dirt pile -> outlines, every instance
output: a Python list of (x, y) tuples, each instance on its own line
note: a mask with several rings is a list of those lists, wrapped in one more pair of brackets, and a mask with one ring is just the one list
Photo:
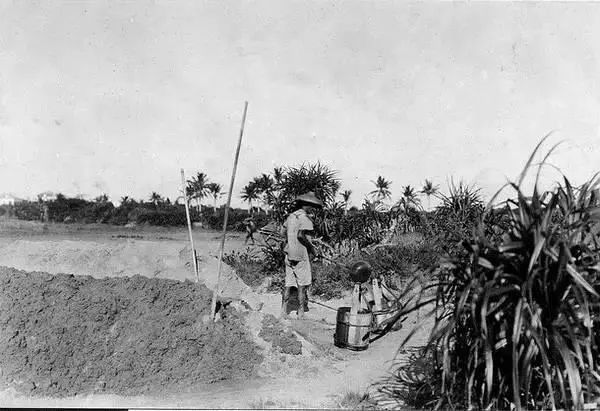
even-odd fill
[(290, 330), (285, 328), (277, 318), (270, 314), (264, 316), (262, 323), (262, 328), (258, 336), (266, 341), (271, 343), (273, 348), (277, 349), (281, 353), (297, 355), (302, 354), (302, 345), (296, 336)]
[(258, 348), (243, 327), (241, 315), (232, 309), (222, 309), (222, 320), (214, 325), (202, 325), (198, 320), (209, 311), (211, 293), (204, 285), (163, 279), (150, 279), (142, 276), (102, 279), (61, 274), (31, 273), (0, 267), (0, 384), (33, 395), (68, 396), (84, 393), (102, 392), (129, 395), (185, 388), (195, 384), (247, 377), (262, 359)]

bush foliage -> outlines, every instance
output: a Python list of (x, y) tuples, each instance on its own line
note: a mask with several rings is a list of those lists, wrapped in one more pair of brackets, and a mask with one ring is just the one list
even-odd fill
[(462, 252), (452, 254), (450, 262), (439, 271), (434, 311), (435, 323), (428, 345), (439, 367), (432, 374), (437, 376), (430, 386), (434, 387), (438, 407), (492, 409), (542, 409), (546, 408), (583, 409), (585, 403), (596, 401), (600, 395), (599, 334), (600, 248), (597, 231), (600, 218), (600, 202), (597, 196), (598, 180), (594, 179), (578, 188), (573, 187), (567, 178), (553, 189), (542, 193), (535, 188), (531, 196), (526, 196), (520, 187), (525, 171), (518, 183), (510, 184), (516, 194), (515, 198), (507, 201), (504, 211), (489, 219), (483, 214), (472, 233), (463, 232)]
[[(353, 288), (349, 273), (350, 268), (356, 261), (366, 261), (372, 266), (374, 275), (378, 277), (384, 277), (388, 285), (395, 289), (399, 282), (406, 283), (414, 274), (415, 270), (430, 270), (437, 262), (439, 257), (425, 241), (417, 244), (384, 247), (369, 251), (363, 250), (347, 256), (339, 256), (334, 263), (318, 259), (312, 262), (312, 272), (313, 280), (310, 293), (325, 299), (339, 298)], [(242, 252), (233, 252), (226, 255), (224, 261), (235, 269), (237, 273), (247, 285), (254, 287), (261, 285), (267, 276), (271, 277), (271, 290), (279, 291), (284, 287), (285, 271), (284, 263), (285, 255), (280, 247), (263, 247), (260, 253)]]
[(36, 202), (23, 201), (19, 201), (14, 204), (13, 209), (14, 216), (19, 219), (24, 220), (33, 221), (37, 220), (41, 220), (42, 211), (40, 205)]
[[(92, 201), (79, 198), (70, 198), (59, 194), (55, 200), (45, 202), (37, 201), (19, 201), (13, 206), (5, 206), (3, 210), (19, 219), (28, 220), (42, 220), (46, 208), (48, 221), (53, 222), (82, 223), (100, 223), (118, 225), (125, 225), (130, 223), (163, 226), (182, 226), (187, 224), (185, 209), (183, 204), (172, 204), (167, 201), (149, 202), (126, 199), (117, 207), (104, 196)], [(205, 228), (218, 230), (222, 229), (224, 218), (224, 207), (214, 209), (210, 207), (203, 206), (200, 213), (196, 207), (190, 207), (190, 214), (192, 222), (201, 222)], [(251, 215), (247, 210), (237, 209), (230, 209), (228, 220), (228, 230), (244, 231), (244, 220)], [(259, 214), (253, 216), (258, 227), (266, 225), (270, 218), (264, 214)]]

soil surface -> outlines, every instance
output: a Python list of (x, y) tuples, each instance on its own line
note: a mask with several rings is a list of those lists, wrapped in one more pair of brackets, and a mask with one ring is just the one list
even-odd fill
[[(355, 352), (333, 346), (337, 307), (350, 305), (349, 291), (344, 298), (321, 302), (331, 308), (312, 303), (304, 320), (279, 320), (282, 295), (275, 293), (256, 293), (244, 284), (230, 267), (224, 266), (220, 296), (224, 302), (232, 301), (222, 312), (222, 319), (210, 333), (200, 320), (207, 312), (211, 290), (215, 288), (219, 233), (195, 230), (194, 239), (200, 263), (200, 283), (195, 283), (186, 228), (84, 226), (0, 221), (0, 266), (13, 267), (0, 269), (0, 344), (7, 349), (0, 350), (0, 404), (22, 407), (146, 407), (189, 408), (339, 408), (343, 397), (349, 393), (363, 393), (373, 389), (373, 384), (385, 377), (399, 358), (397, 348), (414, 325), (425, 325), (414, 337), (414, 344), (419, 345), (426, 338), (430, 324), (411, 317), (406, 320), (403, 328), (371, 343), (367, 351)], [(232, 233), (226, 243), (226, 252), (244, 250), (243, 235)]]
[(242, 317), (233, 310), (221, 310), (221, 320), (215, 324), (205, 325), (198, 321), (210, 311), (211, 293), (205, 286), (190, 282), (148, 278), (139, 276), (98, 280), (89, 276), (55, 275), (44, 273), (31, 273), (0, 267), (0, 347), (0, 384), (26, 394), (61, 397), (98, 392), (130, 395), (152, 392), (162, 392), (202, 383), (247, 378), (262, 359), (258, 347), (244, 327)]
[(272, 343), (273, 348), (277, 349), (282, 353), (298, 355), (302, 354), (302, 345), (294, 333), (288, 329), (286, 330), (279, 320), (271, 314), (268, 314), (263, 317), (262, 328), (258, 336), (264, 340)]

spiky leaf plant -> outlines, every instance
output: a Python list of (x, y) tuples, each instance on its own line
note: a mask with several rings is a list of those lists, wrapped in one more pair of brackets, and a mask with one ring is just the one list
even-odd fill
[(272, 204), (275, 219), (280, 222), (283, 222), (288, 213), (296, 197), (307, 192), (311, 191), (328, 206), (334, 203), (338, 191), (341, 185), (337, 171), (331, 169), (327, 166), (319, 162), (315, 163), (308, 163), (293, 167), (288, 167), (278, 170), (279, 175), (274, 180), (272, 191), (277, 193), (276, 198), (271, 197), (270, 201)]
[(567, 178), (553, 189), (542, 193), (535, 187), (532, 196), (526, 196), (521, 188), (522, 176), (517, 183), (510, 184), (517, 196), (506, 203), (507, 229), (500, 241), (492, 241), (482, 226), (462, 242), (467, 253), (456, 257), (439, 272), (434, 310), (435, 322), (428, 346), (434, 353), (440, 353), (440, 374), (438, 407), (492, 409), (583, 408), (585, 403), (598, 401), (600, 394), (600, 350), (598, 346), (598, 324), (600, 253), (597, 230), (600, 217), (600, 206), (596, 192), (600, 182), (596, 177), (579, 188), (574, 188)]
[(461, 181), (457, 184), (452, 181), (448, 182), (448, 195), (440, 192), (436, 194), (440, 203), (428, 218), (428, 234), (442, 250), (452, 255), (460, 251), (458, 247), (463, 239), (469, 236), (480, 219), (483, 213), (485, 206), (481, 196), (480, 189), (472, 185), (468, 185)]

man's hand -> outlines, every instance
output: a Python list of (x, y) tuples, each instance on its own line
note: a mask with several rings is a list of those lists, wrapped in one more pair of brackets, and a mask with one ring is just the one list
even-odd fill
[(300, 230), (298, 233), (298, 240), (307, 250), (309, 254), (309, 258), (311, 255), (313, 256), (317, 254), (316, 250), (314, 246), (310, 240), (308, 234), (306, 230)]
[(314, 249), (313, 247), (313, 252), (310, 254), (311, 258), (312, 261), (317, 260), (322, 260), (324, 257), (323, 253), (318, 249), (315, 247)]

